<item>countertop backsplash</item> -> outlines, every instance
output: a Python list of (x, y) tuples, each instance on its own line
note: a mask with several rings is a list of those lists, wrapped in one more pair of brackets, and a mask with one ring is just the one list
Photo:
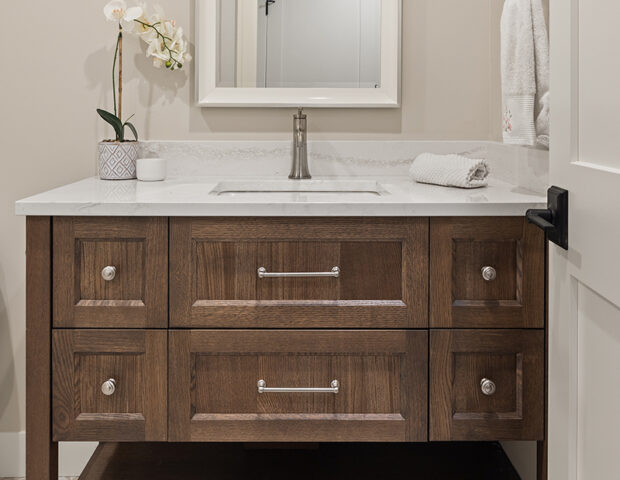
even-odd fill
[[(538, 193), (544, 193), (548, 185), (548, 151), (531, 148), (510, 146), (495, 142), (482, 141), (309, 141), (309, 160), (312, 174), (316, 176), (407, 176), (410, 165), (416, 156), (425, 152), (440, 154), (459, 153), (469, 157), (486, 159), (490, 165), (492, 178)], [(288, 176), (291, 163), (291, 141), (146, 141), (140, 143), (141, 157), (160, 157), (168, 160), (168, 177), (211, 176)]]

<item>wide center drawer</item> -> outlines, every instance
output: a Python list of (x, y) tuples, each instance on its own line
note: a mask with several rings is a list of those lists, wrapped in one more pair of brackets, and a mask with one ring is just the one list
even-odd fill
[(425, 441), (427, 437), (427, 367), (428, 335), (427, 331), (307, 331), (257, 330), (217, 331), (170, 331), (169, 363), (170, 381), (169, 440), (174, 441), (324, 441)]
[(356, 328), (414, 328), (427, 326), (428, 219), (197, 219), (175, 218), (171, 220), (170, 283), (171, 327), (218, 328), (279, 328), (302, 327)]

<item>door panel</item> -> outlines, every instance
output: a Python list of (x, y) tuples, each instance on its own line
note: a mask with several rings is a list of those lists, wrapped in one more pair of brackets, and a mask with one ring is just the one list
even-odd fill
[[(176, 441), (426, 441), (427, 367), (427, 333), (423, 331), (201, 331), (170, 331), (170, 440)], [(330, 391), (272, 392), (268, 388), (325, 389)], [(267, 389), (261, 392), (259, 381)]]
[[(620, 384), (618, 377), (620, 362), (620, 308), (607, 301), (581, 283), (578, 288), (577, 326), (578, 356), (577, 374), (579, 379), (578, 410), (578, 423), (579, 441), (577, 449), (578, 478), (612, 478), (609, 459), (617, 456), (620, 443), (620, 416), (617, 412), (620, 395)], [(596, 412), (614, 412), (609, 415), (597, 415)]]

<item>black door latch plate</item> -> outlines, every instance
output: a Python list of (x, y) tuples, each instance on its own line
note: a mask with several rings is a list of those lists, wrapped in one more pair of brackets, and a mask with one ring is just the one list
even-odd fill
[(526, 212), (526, 217), (529, 223), (533, 223), (542, 229), (546, 233), (548, 240), (554, 243), (564, 249), (568, 251), (568, 191), (558, 187), (554, 186), (548, 189), (548, 208), (543, 210), (541, 209), (531, 209)]

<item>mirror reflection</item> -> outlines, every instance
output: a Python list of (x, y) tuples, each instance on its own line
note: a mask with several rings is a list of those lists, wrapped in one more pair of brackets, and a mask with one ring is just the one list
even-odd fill
[(240, 88), (381, 88), (381, 0), (218, 0), (218, 44), (217, 75), (218, 87)]

